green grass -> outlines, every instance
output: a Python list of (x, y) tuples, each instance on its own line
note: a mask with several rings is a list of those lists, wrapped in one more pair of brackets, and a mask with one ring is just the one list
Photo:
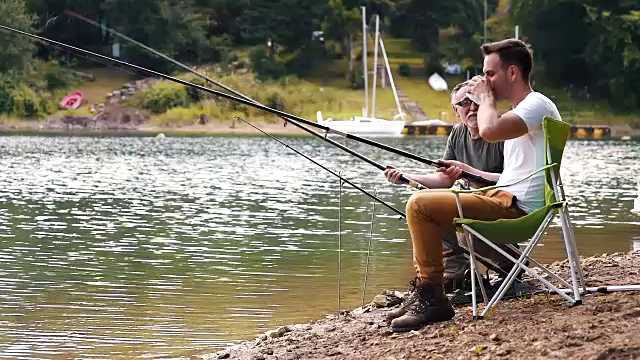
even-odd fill
[[(103, 68), (87, 68), (78, 70), (94, 76), (96, 80), (90, 81), (86, 81), (75, 88), (69, 90), (67, 93), (78, 91), (83, 92), (83, 104), (77, 109), (71, 110), (60, 109), (52, 115), (59, 116), (95, 116), (89, 110), (92, 105), (105, 102), (107, 93), (120, 89), (126, 83), (134, 80), (135, 76), (125, 71), (107, 67)], [(66, 93), (60, 96), (60, 99), (65, 95)]]
[[(449, 92), (436, 92), (427, 84), (427, 78), (424, 74), (423, 65), (425, 54), (414, 51), (409, 39), (385, 39), (384, 43), (396, 87), (400, 89), (413, 101), (420, 105), (428, 117), (452, 122), (456, 121), (451, 112)], [(326, 91), (338, 92), (346, 101), (348, 105), (340, 112), (333, 111), (322, 112), (327, 117), (342, 118), (354, 115), (360, 115), (364, 106), (364, 90), (347, 90), (346, 72), (348, 60), (344, 59), (323, 66), (308, 80), (318, 86), (324, 86)], [(376, 116), (388, 118), (398, 113), (391, 87), (383, 89), (378, 86), (376, 100)], [(402, 63), (408, 63), (412, 68), (412, 77), (403, 77), (398, 74), (398, 66)], [(374, 61), (373, 57), (374, 49), (373, 44), (369, 43), (368, 48), (369, 53), (368, 60), (368, 71), (372, 71)], [(450, 88), (462, 78), (446, 78)], [(384, 64), (381, 51), (378, 57), (378, 64)], [(369, 97), (371, 98), (372, 76), (369, 80)]]
[[(289, 83), (277, 82), (267, 82), (259, 85), (251, 82), (247, 84), (227, 78), (218, 80), (268, 105), (267, 94), (272, 94), (282, 100), (288, 112), (315, 121), (317, 111), (321, 111), (325, 119), (329, 117), (340, 119), (362, 114), (364, 103), (364, 90), (353, 90), (348, 87), (346, 76), (348, 65), (346, 59), (334, 61), (321, 67), (304, 80), (293, 80)], [(449, 91), (436, 92), (428, 85), (423, 66), (425, 54), (414, 50), (409, 39), (390, 39), (385, 39), (385, 45), (395, 83), (409, 98), (419, 104), (429, 118), (440, 119), (451, 122), (457, 122), (451, 110)], [(638, 116), (634, 114), (615, 114), (604, 101), (583, 101), (571, 98), (561, 89), (550, 87), (539, 87), (541, 91), (554, 99), (564, 119), (577, 124), (605, 124), (614, 125), (638, 123)], [(192, 106), (177, 108), (166, 113), (157, 115), (152, 120), (152, 124), (161, 125), (192, 124), (199, 114), (206, 114), (212, 119), (220, 121), (230, 121), (234, 116), (241, 115), (253, 120), (275, 121), (275, 118), (261, 111), (242, 106), (238, 108), (224, 109), (209, 105), (196, 104)], [(109, 68), (82, 69), (94, 75), (97, 79), (83, 84), (76, 89), (82, 91), (89, 104), (103, 102), (107, 93), (120, 88), (125, 83), (133, 80), (133, 75), (122, 71)], [(378, 86), (376, 101), (376, 117), (390, 118), (398, 113), (391, 88), (382, 89)], [(412, 76), (406, 77), (398, 75), (398, 66), (404, 62), (412, 67)], [(448, 76), (444, 77), (450, 88), (465, 78)], [(373, 68), (373, 45), (370, 41), (368, 63), (370, 72)], [(82, 114), (87, 112), (88, 106), (83, 106), (76, 112)], [(506, 111), (510, 106), (504, 102), (499, 108)], [(382, 65), (383, 59), (380, 53), (378, 61)], [(369, 91), (369, 106), (371, 107), (371, 91)], [(241, 50), (239, 55), (245, 55)]]
[[(423, 65), (426, 54), (414, 50), (409, 39), (389, 39), (384, 41), (393, 77), (396, 87), (401, 90), (413, 101), (420, 105), (427, 117), (452, 122), (457, 121), (453, 115), (451, 109), (449, 91), (435, 91), (429, 86)], [(401, 76), (398, 72), (398, 66), (403, 63), (410, 65), (412, 69), (412, 75), (409, 77)], [(461, 77), (446, 77), (447, 85), (451, 88), (464, 79)]]
[(105, 68), (99, 68), (79, 69), (82, 71), (91, 74), (95, 76), (95, 80), (86, 82), (78, 87), (77, 91), (83, 92), (83, 99), (86, 99), (89, 105), (97, 103), (104, 102), (106, 93), (114, 91), (119, 89), (126, 83), (134, 80), (134, 75), (124, 71), (107, 67)]
[[(390, 64), (397, 86), (405, 92), (409, 98), (419, 104), (430, 118), (439, 118), (446, 121), (454, 121), (450, 106), (449, 93), (433, 91), (427, 83), (423, 68), (424, 54), (413, 50), (409, 39), (390, 39), (385, 41)], [(613, 112), (606, 101), (589, 101), (571, 98), (568, 94), (561, 89), (544, 86), (536, 89), (553, 98), (564, 119), (573, 123), (595, 125), (600, 124), (615, 125), (639, 123), (640, 114), (622, 114)], [(411, 77), (402, 77), (397, 72), (398, 65), (403, 62), (412, 66), (413, 72)], [(460, 77), (446, 76), (446, 80), (450, 88), (466, 78)], [(509, 110), (509, 104), (502, 103), (498, 105), (501, 110)]]

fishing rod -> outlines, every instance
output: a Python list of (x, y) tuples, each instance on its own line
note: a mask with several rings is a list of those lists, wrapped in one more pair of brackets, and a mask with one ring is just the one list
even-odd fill
[[(122, 65), (171, 81), (187, 86), (231, 100), (269, 112), (283, 116), (294, 116), (278, 110), (251, 101), (218, 91), (211, 89), (152, 70), (103, 55), (50, 39), (38, 35), (32, 34), (3, 25), (0, 25), (0, 29), (2, 29), (34, 39), (46, 43), (51, 44), (73, 51), (116, 63)], [(470, 257), (469, 251), (452, 242), (447, 241), (448, 245), (455, 252)], [(506, 272), (481, 258), (476, 259), (489, 269), (507, 276)], [(373, 161), (369, 159), (374, 164), (378, 164)], [(407, 217), (403, 212), (403, 217)]]
[(402, 217), (406, 217), (406, 215), (401, 211), (387, 203), (381, 199), (358, 186), (347, 179), (336, 173), (305, 154), (287, 144), (279, 139), (256, 126), (241, 117), (236, 116), (236, 120), (237, 119), (243, 122), (286, 147), (301, 156), (322, 168), (340, 179), (344, 182), (350, 185), (364, 194), (379, 202)]
[[(382, 171), (386, 170), (387, 167), (370, 159), (367, 157), (321, 134), (316, 132), (297, 122), (298, 121), (313, 125), (318, 125), (308, 120), (283, 112), (275, 110), (265, 106), (243, 94), (232, 89), (216, 81), (161, 53), (151, 48), (112, 29), (105, 27), (109, 32), (133, 43), (159, 56), (218, 86), (234, 94), (239, 97), (256, 105), (261, 105), (260, 109), (277, 114), (284, 120), (293, 124), (303, 130), (311, 134), (328, 142), (333, 145), (366, 162)], [(427, 189), (423, 185), (403, 175), (400, 180), (404, 183), (419, 190)], [(65, 13), (96, 26), (102, 27), (102, 25), (81, 15), (66, 9)], [(238, 98), (226, 98), (236, 100)], [(248, 105), (246, 102), (242, 102)]]
[[(252, 124), (248, 121), (238, 116), (236, 118), (257, 130), (291, 150), (309, 160), (353, 187), (375, 200), (376, 200), (388, 208), (405, 218), (406, 218), (406, 214), (383, 201), (376, 196), (371, 194), (333, 171), (322, 165), (313, 159), (299, 151), (272, 135)], [(504, 274), (508, 276), (507, 272), (494, 266), (490, 263), (481, 258), (476, 257), (476, 260), (495, 272)], [(456, 253), (465, 254), (470, 257), (470, 253), (465, 249), (456, 244), (445, 239), (443, 239)]]
[[(283, 120), (290, 122), (301, 129), (311, 133), (311, 130), (297, 123), (298, 122), (324, 130), (327, 134), (331, 133), (394, 153), (437, 168), (450, 166), (424, 158), (412, 153), (399, 149), (365, 138), (333, 129), (327, 126), (323, 125), (286, 113), (281, 112), (279, 115)], [(112, 34), (120, 37), (190, 72), (195, 75), (232, 93), (235, 95), (253, 103), (263, 105), (255, 100), (212, 79), (205, 75), (150, 47), (84, 16), (70, 10), (65, 10), (64, 13), (68, 15), (100, 28), (104, 28)], [(387, 168), (381, 165), (374, 163), (366, 159), (361, 155), (336, 142), (331, 141), (325, 136), (320, 135), (321, 138), (335, 146), (365, 161), (383, 171)], [(485, 178), (478, 175), (463, 171), (461, 177), (487, 185), (495, 185), (496, 182)], [(415, 188), (422, 189), (413, 183), (403, 175), (400, 179), (405, 183)]]

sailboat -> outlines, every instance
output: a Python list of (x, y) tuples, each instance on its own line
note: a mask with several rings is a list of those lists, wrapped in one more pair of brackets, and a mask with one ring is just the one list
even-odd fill
[[(366, 9), (362, 6), (363, 28), (363, 67), (365, 87), (365, 106), (362, 116), (355, 116), (348, 120), (340, 120), (328, 118), (324, 120), (321, 112), (317, 111), (317, 122), (332, 129), (347, 133), (369, 135), (387, 135), (394, 136), (401, 135), (403, 128), (404, 130), (406, 116), (402, 110), (398, 97), (395, 85), (382, 39), (379, 35), (379, 16), (376, 14), (376, 31), (375, 38), (373, 90), (371, 115), (368, 114), (368, 82), (367, 59), (367, 41), (366, 18)], [(386, 68), (398, 110), (398, 114), (390, 120), (375, 117), (375, 99), (377, 72), (378, 44), (379, 44), (385, 63)]]

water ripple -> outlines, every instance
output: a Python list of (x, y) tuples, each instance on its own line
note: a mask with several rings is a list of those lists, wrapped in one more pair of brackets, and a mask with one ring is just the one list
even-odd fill
[[(345, 185), (340, 194), (338, 179), (267, 138), (162, 138), (0, 137), (0, 319), (0, 357), (24, 358), (77, 357), (131, 358), (187, 355), (228, 345), (280, 324), (305, 321), (335, 310), (337, 295), (337, 214), (340, 197), (342, 208), (342, 305), (355, 307), (359, 303), (371, 221), (372, 200)], [(640, 174), (640, 144), (636, 142), (604, 141), (571, 141), (566, 149), (562, 172), (582, 254), (628, 250), (640, 224), (640, 219), (629, 212), (636, 194), (635, 180)], [(377, 205), (372, 245), (368, 295), (383, 287), (401, 287), (411, 273), (410, 244), (406, 223), (386, 208)], [(388, 185), (379, 170), (315, 139), (294, 138), (285, 141), (370, 191), (378, 190), (379, 197), (402, 210), (411, 189)], [(435, 137), (384, 139), (389, 144), (434, 159), (440, 156), (445, 139)], [(382, 164), (392, 164), (409, 171), (434, 171), (419, 164), (364, 145), (340, 141)], [(557, 222), (551, 227), (548, 245), (537, 250), (539, 257), (550, 260), (564, 257), (555, 244), (560, 242)]]

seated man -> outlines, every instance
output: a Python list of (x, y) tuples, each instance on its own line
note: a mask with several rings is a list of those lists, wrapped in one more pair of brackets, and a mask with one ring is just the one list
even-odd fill
[[(533, 91), (530, 81), (533, 59), (531, 51), (527, 44), (519, 40), (509, 39), (498, 42), (483, 44), (481, 48), (484, 56), (484, 77), (475, 77), (470, 81), (469, 92), (480, 103), (477, 116), (480, 136), (488, 142), (504, 141), (504, 169), (502, 174), (485, 172), (456, 161), (441, 161), (451, 167), (436, 169), (453, 180), (459, 178), (463, 170), (497, 181), (498, 185), (507, 185), (522, 179), (544, 165), (544, 143), (542, 125), (543, 117), (548, 116), (560, 120), (560, 115), (555, 104), (541, 93)], [(419, 329), (427, 324), (451, 319), (454, 315), (454, 310), (445, 294), (443, 286), (443, 267), (441, 231), (454, 229), (453, 219), (459, 216), (455, 195), (448, 190), (436, 189), (415, 192), (407, 202), (407, 220), (413, 243), (413, 262), (418, 276), (413, 303), (408, 306), (404, 314), (392, 320), (391, 325), (393, 331), (407, 331)], [(512, 186), (508, 186), (483, 193), (460, 194), (461, 207), (466, 217), (489, 221), (505, 218), (519, 218), (544, 206), (544, 174), (541, 172), (529, 179)], [(496, 107), (496, 101), (508, 100), (514, 109), (500, 116)]]
[[(460, 118), (461, 122), (454, 126), (449, 136), (443, 158), (445, 160), (456, 160), (469, 165), (474, 168), (491, 173), (501, 173), (503, 169), (503, 142), (496, 142), (492, 143), (485, 141), (480, 137), (477, 122), (478, 105), (466, 98), (468, 82), (463, 82), (453, 88), (451, 94), (451, 103), (455, 116)], [(452, 230), (446, 230), (442, 232), (442, 237), (447, 241), (443, 243), (444, 271), (444, 288), (447, 293), (463, 288), (463, 284), (468, 278), (465, 273), (469, 268), (469, 259), (463, 254), (456, 254), (448, 247), (447, 243), (458, 243), (456, 232)], [(431, 188), (450, 188), (453, 184), (453, 180), (442, 173), (424, 175), (404, 174), (404, 176)], [(497, 263), (499, 268), (509, 272), (511, 263), (492, 248), (483, 243), (479, 243), (476, 250), (478, 254)], [(388, 180), (396, 184), (402, 184), (399, 180), (402, 173), (396, 169), (391, 167), (384, 172)], [(503, 250), (512, 253), (508, 247), (502, 246)], [(472, 184), (476, 186), (481, 186), (484, 184)]]

